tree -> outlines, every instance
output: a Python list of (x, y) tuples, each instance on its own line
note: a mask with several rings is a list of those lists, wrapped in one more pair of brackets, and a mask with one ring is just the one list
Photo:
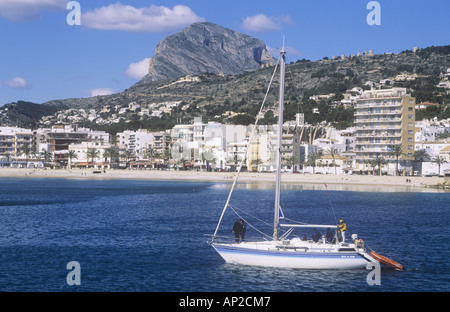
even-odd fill
[(203, 151), (201, 155), (202, 159), (202, 161), (203, 165), (206, 161), (206, 170), (209, 171), (211, 161), (212, 162), (214, 163), (217, 159), (214, 156), (213, 150), (212, 149), (208, 149), (210, 150)]
[(437, 165), (438, 165), (438, 175), (440, 175), (440, 171), (441, 165), (444, 165), (442, 164), (446, 163), (446, 159), (443, 157), (437, 156), (431, 160), (431, 162)]
[(373, 171), (373, 175), (375, 175), (375, 172), (377, 164), (375, 160), (376, 159), (373, 159), (369, 161), (369, 165), (371, 166)]
[(51, 152), (47, 150), (43, 150), (40, 154), (40, 155), (44, 160), (44, 164), (51, 161), (52, 157), (52, 153)]
[(294, 171), (294, 166), (300, 162), (298, 158), (294, 156), (289, 156), (291, 157), (287, 157), (285, 160), (290, 166), (291, 164), (292, 171)]
[(401, 157), (405, 155), (403, 147), (401, 144), (397, 144), (399, 145), (394, 145), (390, 147), (391, 151), (388, 153), (396, 158), (395, 172), (395, 176), (399, 175), (398, 174), (398, 165), (399, 157)]
[(28, 167), (28, 163), (29, 157), (35, 154), (34, 150), (32, 148), (31, 144), (25, 144), (21, 146), (18, 151), (19, 153), (19, 155), (25, 155), (26, 159), (26, 168)]
[(254, 124), (256, 118), (248, 114), (238, 114), (231, 119), (231, 122), (234, 124), (243, 125), (247, 125)]
[(114, 160), (119, 154), (118, 149), (112, 146), (110, 147), (105, 149), (103, 153), (103, 157), (105, 158), (105, 162), (107, 162), (108, 157), (110, 159), (109, 163), (111, 168), (111, 164)]
[(87, 158), (90, 159), (91, 159), (92, 168), (94, 168), (94, 160), (100, 156), (100, 151), (94, 148), (92, 149), (88, 149), (87, 153)]
[(164, 152), (162, 156), (165, 163), (167, 160), (168, 167), (170, 167), (170, 159), (172, 158), (172, 154), (170, 149), (166, 149), (165, 151), (164, 149)]
[(313, 174), (315, 174), (315, 171), (316, 161), (320, 159), (321, 157), (321, 155), (315, 152), (313, 152), (309, 154), (308, 157), (307, 165), (309, 165), (313, 167)]
[(387, 160), (382, 157), (378, 156), (376, 156), (374, 160), (373, 160), (375, 165), (378, 166), (379, 170), (379, 174), (381, 177), (382, 166), (386, 164), (387, 164)]
[(122, 159), (123, 158), (125, 158), (126, 162), (126, 167), (130, 166), (129, 165), (130, 158), (131, 159), (135, 156), (133, 151), (131, 150), (127, 150), (125, 151), (121, 154)]
[(420, 175), (422, 175), (422, 162), (423, 162), (430, 159), (430, 155), (426, 152), (427, 151), (423, 149), (421, 150), (416, 150), (413, 155), (413, 156), (415, 160), (416, 161), (420, 163)]
[(69, 165), (69, 169), (71, 169), (72, 164), (72, 160), (78, 158), (78, 156), (76, 152), (77, 151), (71, 150), (70, 149), (68, 153)]
[(338, 155), (338, 150), (335, 148), (333, 147), (331, 147), (327, 149), (327, 153), (331, 156), (333, 160), (334, 170), (335, 171), (335, 175), (337, 174), (336, 171), (335, 156)]
[(153, 162), (154, 158), (158, 157), (160, 156), (156, 149), (152, 148), (154, 147), (149, 146), (146, 150), (144, 154), (144, 156), (147, 160), (148, 158), (152, 164), (152, 168), (153, 166)]
[(12, 157), (10, 153), (8, 151), (5, 155), (4, 153), (4, 156), (6, 160), (6, 163), (7, 161), (9, 168), (11, 165), (10, 161)]

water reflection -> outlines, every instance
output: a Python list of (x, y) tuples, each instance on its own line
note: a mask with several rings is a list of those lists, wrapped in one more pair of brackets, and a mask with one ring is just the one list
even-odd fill
[[(314, 190), (323, 191), (327, 190), (334, 191), (343, 191), (366, 192), (392, 193), (399, 192), (412, 192), (435, 193), (442, 193), (445, 191), (431, 188), (421, 188), (412, 186), (398, 185), (400, 186), (388, 185), (366, 184), (358, 184), (354, 183), (350, 184), (326, 183), (281, 183), (282, 190)], [(275, 188), (275, 183), (269, 182), (254, 182), (237, 182), (235, 189), (258, 190), (269, 190)], [(232, 182), (227, 182), (225, 183), (215, 183), (211, 188), (218, 189), (230, 189), (232, 185)]]

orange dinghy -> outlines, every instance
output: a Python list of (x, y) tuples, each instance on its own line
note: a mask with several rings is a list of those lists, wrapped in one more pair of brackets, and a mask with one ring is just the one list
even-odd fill
[(382, 263), (391, 267), (397, 270), (402, 270), (405, 268), (401, 264), (389, 258), (383, 256), (373, 251), (370, 254), (372, 257), (381, 263)]

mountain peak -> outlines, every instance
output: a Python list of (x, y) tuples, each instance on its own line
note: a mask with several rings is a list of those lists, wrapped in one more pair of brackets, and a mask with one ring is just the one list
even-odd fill
[(263, 41), (218, 25), (208, 22), (193, 23), (179, 32), (165, 38), (157, 45), (155, 53), (150, 62), (149, 69), (149, 73), (143, 78), (142, 82), (147, 82), (176, 79), (188, 75), (195, 75), (205, 73), (210, 73), (224, 75), (238, 75), (249, 71), (253, 71), (260, 68), (263, 64), (276, 61), (268, 51)]

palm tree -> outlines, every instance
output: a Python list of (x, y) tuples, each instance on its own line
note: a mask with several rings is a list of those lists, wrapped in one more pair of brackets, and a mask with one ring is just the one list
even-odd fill
[(287, 157), (285, 160), (290, 166), (291, 164), (292, 172), (294, 172), (294, 168), (295, 164), (298, 164), (299, 163), (299, 159), (298, 158), (294, 156), (289, 156), (291, 157)]
[(373, 160), (375, 165), (376, 163), (376, 167), (377, 165), (379, 169), (379, 174), (381, 177), (382, 166), (386, 164), (387, 164), (387, 160), (382, 157), (376, 156), (374, 160)]
[(19, 155), (25, 155), (26, 159), (26, 168), (28, 167), (28, 163), (29, 157), (35, 154), (34, 150), (32, 148), (31, 144), (25, 144), (20, 147), (18, 151)]
[(309, 165), (313, 167), (313, 174), (315, 174), (315, 171), (316, 161), (320, 159), (321, 157), (321, 155), (315, 152), (313, 152), (309, 154), (308, 157), (307, 165)]
[(153, 166), (153, 162), (154, 158), (159, 156), (157, 150), (150, 146), (145, 150), (144, 156), (147, 160), (148, 158), (152, 164), (152, 168)]
[(10, 159), (11, 161), (12, 156), (8, 151), (4, 156), (7, 162), (9, 167), (11, 166)]
[(227, 164), (230, 164), (234, 171), (237, 171), (238, 165), (240, 162), (239, 158), (237, 153), (233, 153), (233, 156), (227, 158)]
[(117, 148), (116, 148), (112, 146), (110, 147), (105, 149), (103, 153), (103, 158), (104, 156), (105, 160), (106, 163), (108, 158), (110, 159), (109, 163), (109, 167), (111, 168), (111, 164), (114, 160), (119, 154)]
[(72, 160), (78, 158), (78, 156), (76, 152), (77, 151), (71, 150), (70, 149), (68, 153), (69, 165), (69, 169), (71, 169), (72, 164)]
[(163, 156), (162, 156), (165, 163), (167, 159), (168, 168), (169, 166), (170, 168), (170, 160), (172, 156), (171, 150), (170, 149), (165, 149), (167, 150), (164, 150)]
[(441, 165), (444, 165), (442, 164), (446, 163), (446, 159), (443, 157), (437, 156), (431, 160), (431, 162), (437, 165), (438, 165), (438, 175), (440, 175), (440, 171)]
[(44, 164), (50, 161), (51, 161), (52, 155), (52, 153), (47, 150), (43, 150), (40, 154), (41, 157), (44, 158)]
[(376, 159), (373, 159), (369, 161), (369, 165), (372, 167), (373, 171), (373, 175), (375, 175), (375, 172), (377, 164), (375, 160)]
[(127, 168), (129, 164), (129, 160), (133, 158), (135, 155), (133, 151), (131, 150), (127, 150), (122, 153), (121, 157), (125, 158), (126, 162), (126, 166)]
[(100, 151), (94, 148), (92, 149), (88, 149), (87, 154), (87, 158), (90, 158), (91, 160), (92, 166), (94, 169), (94, 159), (99, 157), (100, 155)]
[(333, 162), (334, 167), (335, 175), (337, 174), (336, 171), (335, 156), (338, 155), (338, 150), (336, 148), (332, 147), (330, 147), (327, 151), (328, 154), (332, 157), (333, 161)]
[(396, 159), (395, 172), (395, 176), (399, 175), (398, 174), (398, 167), (399, 157), (401, 157), (405, 155), (402, 144), (400, 144), (396, 145), (390, 146), (391, 152), (390, 150), (389, 155), (391, 155), (395, 157)]
[(430, 159), (430, 155), (426, 152), (427, 151), (423, 149), (421, 150), (416, 150), (413, 155), (413, 156), (415, 160), (416, 161), (420, 163), (420, 175), (422, 175), (422, 162), (423, 162)]
[(217, 160), (214, 156), (213, 150), (212, 149), (208, 149), (208, 150), (203, 151), (201, 157), (202, 155), (202, 163), (205, 163), (206, 161), (206, 170), (209, 171), (211, 162), (213, 163)]

